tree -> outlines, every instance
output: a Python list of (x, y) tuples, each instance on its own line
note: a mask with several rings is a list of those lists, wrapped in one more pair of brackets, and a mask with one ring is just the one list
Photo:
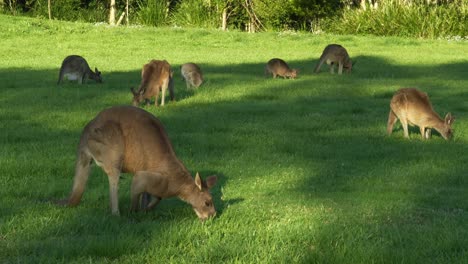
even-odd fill
[(51, 0), (48, 0), (48, 12), (49, 20), (53, 19), (52, 18), (51, 13)]
[[(249, 21), (247, 29), (248, 32), (253, 33), (260, 29), (265, 29), (264, 25), (263, 24), (257, 15), (258, 10), (255, 6), (253, 2), (253, 0), (246, 0), (242, 3), (249, 17)], [(259, 2), (261, 1), (256, 1)]]
[(111, 25), (115, 25), (115, 12), (116, 14), (115, 0), (110, 0), (110, 4), (109, 17), (109, 24)]

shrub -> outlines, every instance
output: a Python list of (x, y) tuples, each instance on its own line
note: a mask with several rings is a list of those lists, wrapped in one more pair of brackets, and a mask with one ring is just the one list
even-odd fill
[(401, 2), (388, 0), (381, 2), (377, 8), (368, 8), (364, 10), (356, 8), (348, 9), (343, 10), (342, 16), (338, 19), (334, 19), (328, 23), (329, 27), (325, 30), (340, 34), (370, 34), (386, 36), (391, 35), (397, 36), (414, 37), (435, 38), (454, 35), (464, 36), (468, 35), (468, 2), (467, 0), (460, 0), (442, 4), (429, 4), (417, 2), (410, 4), (402, 4)]
[(220, 27), (221, 18), (221, 14), (222, 10), (219, 9), (218, 5), (212, 4), (211, 5), (211, 1), (189, 0), (186, 0), (179, 2), (176, 8), (171, 17), (171, 20), (173, 24), (181, 26), (195, 27), (206, 28), (215, 28)]
[(136, 14), (137, 20), (140, 23), (145, 25), (156, 26), (166, 25), (168, 22), (169, 2), (165, 0), (138, 0), (137, 2), (138, 10)]

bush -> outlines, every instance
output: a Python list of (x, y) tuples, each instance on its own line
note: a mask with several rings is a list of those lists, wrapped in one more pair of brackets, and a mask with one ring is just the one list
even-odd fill
[[(89, 3), (89, 5), (83, 6), (82, 1), (80, 0), (62, 0), (58, 2), (53, 1), (51, 7), (52, 18), (54, 19), (72, 21), (97, 22), (101, 22), (107, 20), (108, 13), (107, 2), (103, 1), (94, 1)], [(36, 0), (35, 2), (31, 1), (31, 7), (26, 14), (37, 17), (48, 17), (48, 0)]]
[(386, 36), (392, 35), (397, 36), (413, 37), (434, 38), (457, 35), (464, 36), (468, 36), (468, 4), (468, 0), (458, 0), (450, 3), (435, 5), (431, 5), (420, 3), (404, 4), (394, 1), (382, 1), (376, 9), (368, 8), (364, 10), (356, 8), (343, 10), (342, 16), (338, 19), (334, 19), (328, 23), (329, 27), (325, 30), (340, 34), (370, 34)]
[(171, 17), (172, 23), (179, 26), (183, 26), (205, 28), (216, 28), (220, 27), (221, 23), (221, 14), (222, 10), (218, 9), (218, 5), (212, 5), (210, 1), (190, 0), (185, 0), (178, 3), (176, 8)]
[(166, 25), (168, 22), (169, 2), (165, 0), (137, 0), (138, 10), (136, 14), (138, 22), (144, 25), (157, 26)]

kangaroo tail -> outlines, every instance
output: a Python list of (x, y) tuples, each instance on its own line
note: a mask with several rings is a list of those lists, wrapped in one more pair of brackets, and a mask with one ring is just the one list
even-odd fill
[(62, 65), (60, 69), (59, 76), (58, 80), (57, 85), (61, 85), (60, 84), (62, 81), (64, 68), (63, 65)]
[(321, 70), (320, 69), (327, 58), (328, 53), (326, 47), (325, 49), (322, 53), (322, 55), (320, 55), (320, 57), (319, 61), (315, 67), (314, 72), (317, 73)]
[(321, 67), (325, 60), (326, 54), (325, 56), (325, 51), (321, 56), (319, 61), (316, 66), (314, 70), (315, 73), (318, 73), (319, 72)]
[(82, 138), (78, 152), (75, 170), (75, 174), (74, 178), (72, 191), (69, 197), (67, 204), (70, 206), (75, 206), (79, 204), (83, 195), (89, 175), (92, 160), (92, 156), (88, 153), (87, 153), (83, 147), (83, 138)]
[(397, 117), (394, 112), (390, 108), (389, 115), (387, 125), (387, 134), (390, 135), (392, 133), (393, 127), (397, 120)]

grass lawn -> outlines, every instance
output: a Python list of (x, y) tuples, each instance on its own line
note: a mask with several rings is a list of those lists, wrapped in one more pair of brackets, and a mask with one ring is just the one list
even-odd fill
[[(255, 34), (174, 28), (119, 27), (40, 20), (0, 15), (0, 225), (0, 263), (106, 263), (110, 262), (135, 263), (468, 263), (468, 89), (468, 43), (443, 40), (423, 40), (388, 37), (321, 35), (288, 32)], [(82, 202), (77, 208), (62, 208), (49, 201), (65, 198), (71, 190), (76, 150), (81, 130), (103, 108), (131, 103), (130, 87), (139, 87), (141, 66), (151, 59), (167, 59), (175, 72), (176, 101), (160, 108), (143, 107), (162, 121), (180, 159), (193, 174), (198, 171), (203, 176), (218, 174), (219, 181), (212, 191), (218, 213), (215, 219), (201, 223), (189, 205), (177, 199), (164, 200), (152, 212), (129, 214), (131, 175), (124, 174), (120, 184), (120, 218), (110, 215), (107, 175), (98, 167), (93, 168)], [(428, 93), (437, 112), (443, 117), (449, 111), (456, 117), (453, 141), (446, 141), (435, 131), (430, 141), (421, 140), (417, 127), (410, 130), (410, 140), (405, 139), (399, 122), (391, 136), (385, 134), (391, 95), (400, 87), (418, 87)], [(70, 54), (83, 55), (92, 67), (102, 71), (104, 83), (99, 85), (92, 81), (82, 86), (73, 83), (57, 86), (58, 71), (63, 59)], [(320, 74), (314, 74), (313, 69), (324, 47), (330, 43), (343, 44), (356, 62), (352, 75), (330, 75), (324, 65)], [(269, 79), (262, 74), (265, 63), (273, 57), (281, 58), (301, 71), (297, 80)], [(197, 91), (187, 91), (178, 68), (185, 62), (197, 62), (204, 72), (206, 81)]]

